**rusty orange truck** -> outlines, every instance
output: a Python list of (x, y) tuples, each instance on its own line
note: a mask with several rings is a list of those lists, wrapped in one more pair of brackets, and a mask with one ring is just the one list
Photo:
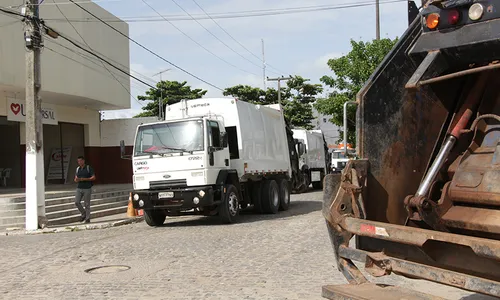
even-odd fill
[(353, 262), (358, 261), (364, 264), (364, 271), (375, 277), (395, 274), (415, 279), (427, 280), (481, 294), (500, 297), (500, 0), (436, 0), (425, 2), (405, 33), (379, 66), (357, 96), (357, 159), (349, 161), (341, 175), (329, 175), (325, 177), (323, 210), (339, 270), (347, 278), (348, 284), (323, 286), (323, 297), (330, 299), (437, 299), (433, 296), (398, 287), (388, 287), (371, 283)]

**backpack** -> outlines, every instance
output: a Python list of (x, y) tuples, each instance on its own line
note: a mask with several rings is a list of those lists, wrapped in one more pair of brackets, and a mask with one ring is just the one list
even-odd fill
[[(86, 165), (87, 172), (90, 173), (90, 166), (88, 165)], [(77, 175), (79, 168), (80, 170), (80, 166), (78, 166), (76, 170), (76, 173)], [(92, 187), (93, 185), (93, 181), (90, 181), (91, 185)]]

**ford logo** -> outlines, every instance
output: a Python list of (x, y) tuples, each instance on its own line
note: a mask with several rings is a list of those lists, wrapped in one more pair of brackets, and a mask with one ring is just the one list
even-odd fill
[(172, 176), (169, 175), (164, 175), (163, 178), (168, 179)]

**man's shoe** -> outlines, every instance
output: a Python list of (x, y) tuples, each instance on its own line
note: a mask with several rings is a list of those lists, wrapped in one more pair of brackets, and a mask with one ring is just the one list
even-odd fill
[(85, 220), (85, 216), (80, 216), (80, 222), (84, 222)]
[(86, 224), (86, 223), (90, 223), (90, 220), (85, 220), (85, 219), (81, 221), (81, 223)]

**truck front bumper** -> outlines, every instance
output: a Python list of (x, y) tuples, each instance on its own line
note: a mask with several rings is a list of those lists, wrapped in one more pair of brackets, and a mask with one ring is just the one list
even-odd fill
[(196, 187), (180, 188), (164, 190), (138, 190), (133, 192), (132, 197), (133, 207), (136, 209), (142, 209), (146, 210), (161, 209), (184, 210), (200, 207), (212, 206), (218, 204), (218, 201), (214, 201), (214, 188), (210, 186), (208, 187)]

